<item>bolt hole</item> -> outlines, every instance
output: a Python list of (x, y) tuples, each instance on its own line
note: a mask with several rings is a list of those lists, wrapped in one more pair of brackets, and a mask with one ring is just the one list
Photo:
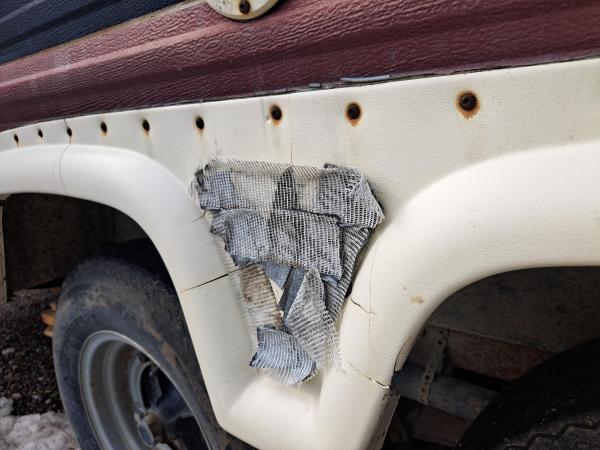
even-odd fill
[(73, 133), (72, 134), (72, 130), (69, 126), (68, 128), (67, 126), (66, 131), (69, 137), (71, 137)]
[(19, 138), (17, 134), (14, 134), (13, 138), (16, 144), (19, 145)]
[(39, 138), (43, 138), (44, 134), (43, 136), (43, 131), (40, 129), (38, 129), (37, 133), (39, 137)]
[(471, 92), (466, 92), (461, 95), (459, 100), (459, 104), (462, 109), (466, 111), (471, 111), (475, 109), (477, 105), (477, 98), (475, 94)]
[(282, 118), (282, 111), (278, 105), (273, 105), (271, 108), (270, 112), (272, 120), (276, 122), (280, 121)]
[(202, 117), (198, 116), (195, 121), (196, 126), (199, 130), (203, 130), (205, 126), (204, 120)]
[(350, 121), (355, 122), (360, 118), (361, 114), (361, 110), (360, 106), (356, 103), (353, 103), (349, 104), (346, 111), (346, 115), (347, 117)]
[(100, 126), (102, 133), (105, 134), (107, 133), (107, 126), (105, 122), (103, 121)]
[(144, 119), (142, 123), (142, 126), (146, 133), (148, 133), (150, 130), (150, 125), (148, 121), (149, 120)]
[(251, 5), (249, 1), (250, 0), (240, 0), (238, 5), (239, 9), (240, 12), (245, 15), (249, 13), (251, 9)]

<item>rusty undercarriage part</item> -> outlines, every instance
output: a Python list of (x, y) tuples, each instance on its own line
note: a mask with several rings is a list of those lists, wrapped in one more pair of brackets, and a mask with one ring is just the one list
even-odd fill
[[(257, 350), (251, 362), (252, 367), (266, 370), (284, 384), (297, 384), (308, 379), (320, 368), (337, 364), (339, 359), (335, 323), (351, 284), (356, 257), (372, 231), (383, 219), (383, 212), (363, 175), (353, 169), (327, 165), (322, 169), (252, 161), (212, 161), (197, 173), (195, 188), (201, 208), (213, 213), (212, 232), (223, 239), (226, 252), (232, 257), (236, 268), (231, 275), (240, 284), (241, 302), (252, 335), (257, 334)], [(274, 289), (281, 292), (277, 300)]]
[[(599, 291), (600, 269), (588, 267), (530, 269), (500, 274), (479, 281), (455, 293), (435, 311), (411, 351), (404, 369), (397, 374), (397, 379), (404, 379), (405, 384), (396, 417), (391, 430), (402, 429), (408, 436), (408, 440), (418, 440), (454, 447), (470, 422), (465, 416), (473, 416), (477, 410), (464, 404), (447, 403), (449, 396), (440, 401), (439, 393), (447, 379), (464, 384), (469, 392), (473, 387), (476, 393), (499, 391), (509, 383), (518, 379), (546, 360), (575, 346), (598, 337), (597, 322), (600, 315)], [(440, 348), (443, 348), (443, 362), (438, 366)]]
[(430, 406), (437, 409), (470, 421), (474, 420), (496, 395), (495, 391), (487, 389), (446, 376), (440, 376), (431, 383), (427, 403), (423, 403), (421, 392), (422, 388), (422, 380), (425, 369), (411, 364), (407, 364), (394, 376), (393, 385), (399, 391), (400, 395)]
[(448, 367), (461, 369), (505, 381), (512, 381), (527, 373), (530, 369), (548, 359), (555, 353), (492, 338), (430, 325), (424, 329), (420, 338), (415, 344), (408, 359), (412, 364), (424, 367), (428, 367), (440, 335), (446, 335), (444, 350), (445, 363)]

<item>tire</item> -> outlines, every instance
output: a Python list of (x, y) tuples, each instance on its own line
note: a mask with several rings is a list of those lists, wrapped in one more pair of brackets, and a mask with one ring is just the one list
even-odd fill
[(504, 390), (480, 415), (463, 436), (456, 449), (464, 450), (514, 450), (518, 449), (545, 450), (600, 449), (600, 341), (594, 341), (575, 348), (555, 357), (535, 368)]
[(237, 449), (250, 448), (224, 431), (218, 424), (212, 410), (176, 293), (160, 257), (149, 241), (133, 241), (122, 246), (110, 249), (79, 264), (66, 279), (59, 299), (53, 335), (53, 347), (56, 375), (65, 410), (83, 450), (107, 449), (184, 448)]

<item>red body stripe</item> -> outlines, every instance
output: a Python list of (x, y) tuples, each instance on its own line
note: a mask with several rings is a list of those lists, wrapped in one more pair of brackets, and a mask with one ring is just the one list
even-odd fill
[(334, 82), (345, 76), (408, 75), (439, 74), (467, 70), (531, 64), (600, 55), (600, 2), (596, 0), (508, 0), (500, 2), (483, 0), (282, 0), (281, 5), (265, 16), (245, 23), (232, 21), (219, 15), (204, 4), (172, 9), (118, 26), (76, 41), (0, 66), (0, 130), (24, 123), (96, 112), (239, 95), (251, 95), (255, 92), (305, 86), (312, 82)]

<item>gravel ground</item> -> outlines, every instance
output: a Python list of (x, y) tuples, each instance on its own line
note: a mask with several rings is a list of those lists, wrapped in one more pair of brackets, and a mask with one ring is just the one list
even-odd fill
[(56, 300), (58, 293), (57, 289), (39, 289), (16, 292), (11, 301), (0, 306), (0, 396), (13, 400), (12, 413), (16, 415), (62, 411), (62, 405), (56, 383), (52, 358), (52, 346), (51, 339), (43, 335), (45, 325), (40, 322), (40, 312), (47, 308), (49, 303)]
[(17, 292), (8, 303), (0, 305), (0, 450), (75, 450), (79, 449), (67, 420), (62, 411), (62, 406), (54, 374), (51, 339), (43, 335), (44, 326), (40, 320), (40, 314), (58, 295), (58, 289), (39, 289)]

